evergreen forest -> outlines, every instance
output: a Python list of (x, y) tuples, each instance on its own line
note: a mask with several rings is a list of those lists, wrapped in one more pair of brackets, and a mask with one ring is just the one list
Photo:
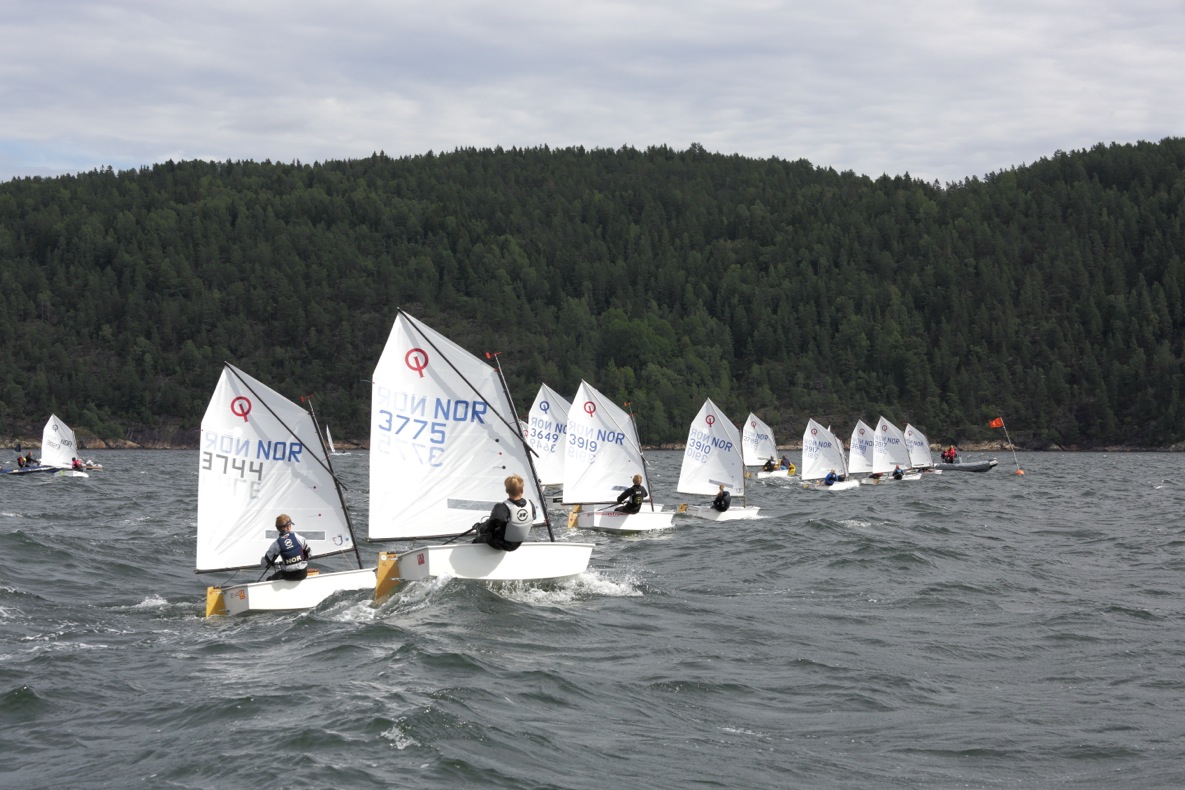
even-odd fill
[(700, 147), (482, 149), (318, 163), (173, 161), (122, 172), (106, 169), (56, 178), (21, 178), (0, 184), (0, 436), (38, 440), (50, 412), (72, 425), (83, 440), (131, 441), (148, 446), (192, 446), (224, 360), (231, 362), (293, 400), (313, 394), (318, 416), (341, 440), (367, 440), (371, 375), (399, 307), (474, 353), (496, 352), (523, 416), (542, 382), (571, 397), (582, 378), (617, 402), (631, 401), (644, 443), (680, 443), (705, 397), (710, 397), (739, 424), (754, 410), (783, 442), (797, 442), (809, 416), (846, 436), (857, 418), (914, 424), (937, 443), (994, 440), (988, 421), (1003, 415), (1015, 443), (1027, 448), (1170, 447), (1185, 440), (1185, 138), (1052, 153), (1031, 164), (943, 185), (902, 176), (873, 178), (798, 161), (713, 154)]

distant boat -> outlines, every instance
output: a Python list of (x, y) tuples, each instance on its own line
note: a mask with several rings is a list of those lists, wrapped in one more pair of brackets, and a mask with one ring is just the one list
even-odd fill
[(680, 507), (680, 512), (715, 521), (724, 521), (757, 518), (760, 508), (745, 505), (745, 478), (740, 433), (727, 417), (711, 399), (707, 399), (691, 424), (676, 490), (682, 493), (716, 497), (722, 485), (741, 505), (732, 504), (727, 511), (719, 511), (710, 504), (690, 507)]
[(848, 474), (865, 476), (873, 471), (874, 430), (859, 419), (850, 437), (848, 461)]
[(89, 477), (88, 473), (79, 468), (74, 468), (74, 461), (77, 456), (77, 444), (73, 430), (52, 413), (43, 430), (41, 457), (41, 466), (54, 469), (55, 475), (63, 477)]
[(992, 459), (976, 462), (963, 462), (960, 457), (953, 463), (940, 463), (934, 466), (936, 470), (955, 472), (986, 472), (998, 465), (997, 459)]
[(541, 486), (562, 486), (564, 478), (564, 465), (566, 449), (568, 416), (571, 404), (547, 385), (542, 383), (531, 408), (526, 430), (527, 442), (536, 455), (534, 462)]
[[(812, 418), (808, 420), (803, 437), (800, 473), (804, 488), (832, 491), (851, 490), (859, 487), (859, 481), (848, 478), (843, 445), (833, 433)], [(839, 477), (844, 478), (829, 485), (823, 482), (830, 472), (834, 472)]]
[(927, 437), (907, 422), (904, 432), (904, 436), (911, 464), (915, 470), (932, 470), (934, 466), (932, 454)]
[(334, 456), (344, 456), (351, 454), (348, 452), (341, 452), (337, 451), (333, 442), (329, 427), (326, 425), (325, 430), (326, 442), (330, 454)]
[[(400, 309), (372, 377), (369, 540), (449, 539), (405, 551), (380, 553), (376, 597), (382, 598), (400, 581), (444, 577), (489, 581), (548, 580), (574, 577), (586, 571), (593, 547), (591, 543), (555, 542), (527, 444), (498, 369), (485, 362)], [(465, 537), (505, 498), (504, 480), (513, 473), (523, 477), (525, 498), (537, 504), (535, 525), (546, 526), (550, 540), (522, 542), (514, 551), (504, 551)]]
[(304, 580), (260, 581), (207, 588), (207, 616), (310, 609), (339, 591), (374, 590), (375, 568), (363, 568), (340, 487), (322, 445), (316, 423), (309, 412), (233, 366), (226, 364), (202, 420), (198, 478), (196, 573), (242, 570), (259, 571), (261, 560), (277, 536), (274, 519), (282, 512), (291, 516), (297, 533), (308, 541), (314, 559), (352, 552), (359, 569), (322, 573), (312, 569)]
[[(742, 431), (743, 462), (745, 466), (762, 466), (772, 459), (777, 463), (778, 450), (772, 429), (751, 411)], [(788, 478), (791, 473), (789, 469), (778, 468), (770, 471), (760, 470), (755, 473), (759, 479), (770, 478)]]
[(582, 381), (573, 400), (569, 415), (564, 472), (563, 502), (574, 507), (568, 519), (571, 526), (614, 533), (634, 533), (672, 527), (674, 512), (666, 512), (650, 498), (643, 504), (641, 512), (627, 513), (617, 511), (617, 497), (631, 486), (634, 475), (640, 475), (643, 487), (650, 491), (647, 469), (635, 423), (630, 415), (586, 382)]
[(898, 466), (903, 474), (902, 480), (920, 480), (920, 473), (910, 471), (911, 463), (904, 435), (899, 428), (882, 416), (879, 420), (874, 435), (873, 464), (873, 475), (878, 477), (867, 479), (863, 482), (878, 482), (895, 479), (891, 475)]

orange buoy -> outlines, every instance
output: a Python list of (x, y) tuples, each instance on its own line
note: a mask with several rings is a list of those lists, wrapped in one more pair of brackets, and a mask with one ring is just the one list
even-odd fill
[(1017, 469), (1016, 473), (1014, 474), (1019, 475), (1023, 475), (1026, 473), (1021, 469)]

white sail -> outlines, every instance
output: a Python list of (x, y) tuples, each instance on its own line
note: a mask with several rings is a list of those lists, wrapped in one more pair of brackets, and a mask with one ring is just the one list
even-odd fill
[(841, 476), (847, 475), (842, 444), (831, 432), (813, 419), (809, 419), (803, 437), (802, 462), (800, 473), (804, 481), (823, 479), (832, 470)]
[(49, 466), (60, 469), (71, 469), (73, 459), (77, 456), (75, 435), (71, 428), (52, 413), (43, 430), (41, 455), (40, 462), (43, 466)]
[(768, 425), (751, 412), (747, 418), (742, 434), (743, 460), (744, 466), (761, 466), (770, 458), (777, 458), (778, 449), (772, 431)]
[(511, 474), (520, 474), (526, 483), (525, 496), (536, 503), (540, 524), (544, 517), (543, 499), (529, 460), (524, 437), (497, 369), (400, 310), (372, 378), (369, 537), (380, 540), (462, 534), (489, 514), (494, 504), (505, 499), (504, 479)]
[(711, 399), (707, 399), (691, 424), (676, 490), (682, 493), (716, 496), (722, 483), (733, 496), (744, 497), (744, 464), (740, 444), (740, 434), (736, 428)]
[(909, 456), (904, 437), (898, 428), (882, 416), (879, 420), (875, 432), (873, 455), (873, 472), (882, 474), (892, 472), (897, 465), (904, 470), (909, 468), (910, 464)]
[(643, 456), (635, 425), (627, 413), (587, 383), (582, 381), (572, 402), (569, 413), (564, 471), (564, 504), (614, 503), (622, 490), (631, 487), (633, 475), (642, 474), (644, 488), (649, 488)]
[(858, 420), (850, 438), (848, 471), (852, 474), (871, 473), (873, 468), (874, 432), (863, 420)]
[(326, 436), (326, 440), (330, 453), (335, 454), (337, 453), (336, 449), (333, 442), (329, 427), (327, 425), (325, 429)]
[(905, 428), (904, 435), (911, 466), (917, 469), (928, 468), (934, 466), (932, 455), (927, 437), (917, 429), (907, 423)]
[(306, 410), (229, 364), (225, 366), (202, 421), (198, 480), (197, 571), (206, 571), (259, 566), (260, 560), (276, 537), (275, 516), (286, 512), (295, 524), (294, 530), (308, 541), (314, 557), (354, 548), (343, 504), (311, 416)]
[(570, 403), (545, 384), (540, 387), (529, 414), (528, 433), (528, 443), (538, 456), (534, 458), (535, 467), (542, 485), (562, 485), (564, 464), (566, 453), (567, 425)]

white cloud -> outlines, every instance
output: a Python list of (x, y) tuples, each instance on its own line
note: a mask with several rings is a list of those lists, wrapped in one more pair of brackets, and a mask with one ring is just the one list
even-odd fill
[(936, 2), (868, 3), (855, 0), (628, 2), (349, 2), (70, 2), (11, 0), (0, 42), (0, 179), (187, 158), (305, 160), (363, 157), (379, 149), (396, 156), (472, 146), (582, 145), (596, 147), (703, 144), (707, 149), (758, 157), (777, 156), (873, 175), (905, 173), (946, 182), (1027, 163), (1058, 150), (1181, 135), (1185, 126), (1178, 76), (1185, 72), (1185, 8), (1156, 2)]

